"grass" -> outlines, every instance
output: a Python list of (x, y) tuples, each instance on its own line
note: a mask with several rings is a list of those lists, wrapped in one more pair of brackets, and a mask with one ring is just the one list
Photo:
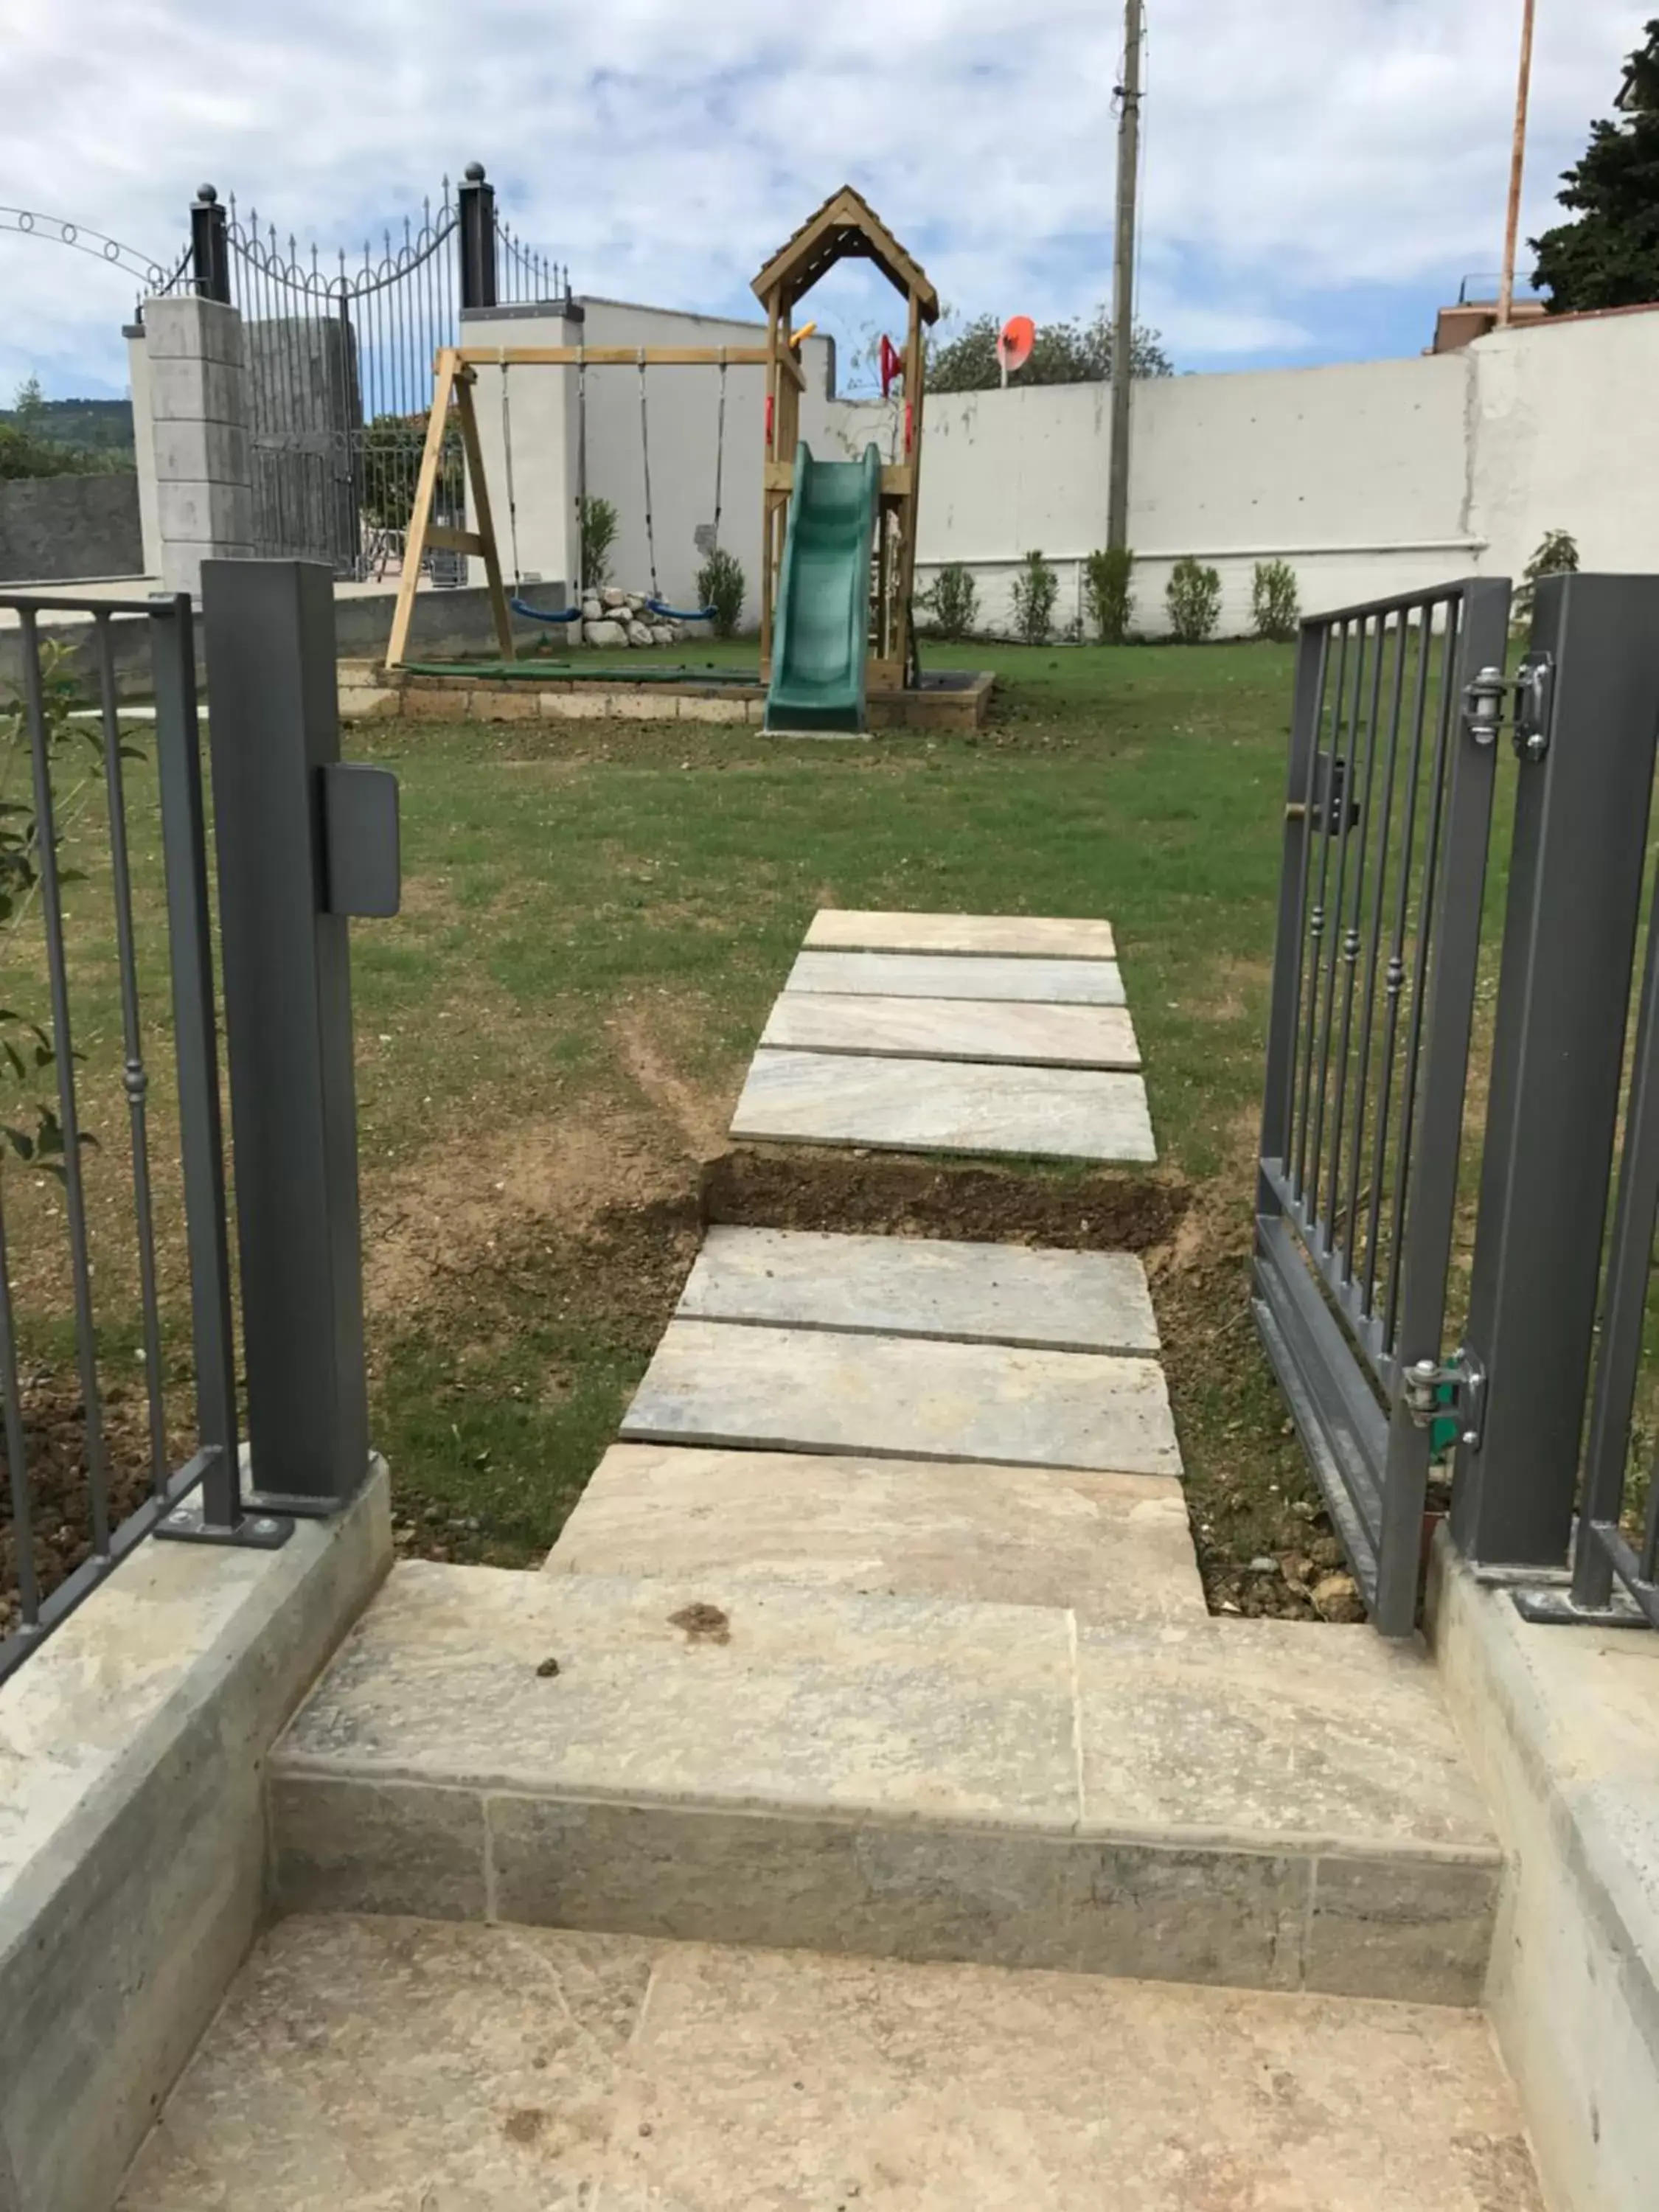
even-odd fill
[[(1274, 646), (934, 649), (931, 665), (992, 665), (1001, 681), (995, 722), (975, 736), (893, 735), (866, 746), (781, 743), (751, 729), (702, 724), (382, 723), (354, 732), (348, 750), (396, 767), (401, 779), (406, 898), (400, 918), (354, 929), (354, 977), (375, 1440), (392, 1463), (404, 1542), (457, 1556), (526, 1563), (544, 1553), (616, 1425), (696, 1244), (699, 1162), (717, 1152), (747, 1057), (811, 915), (820, 904), (1110, 915), (1116, 925), (1163, 1154), (1159, 1185), (1178, 1196), (1189, 1225), (1151, 1255), (1198, 1535), (1217, 1590), (1258, 1551), (1335, 1556), (1247, 1315), (1247, 1227), (1279, 848), (1291, 653)], [(105, 827), (94, 807), (77, 832), (71, 930), (88, 1118), (100, 1141), (88, 1170), (100, 1302), (113, 1332), (130, 1328), (132, 1267)], [(6, 1197), (24, 1322), (40, 1345), (63, 1307), (60, 1193), (14, 1170)], [(136, 763), (131, 792), (147, 1004), (161, 1008), (153, 781)], [(166, 1102), (158, 1081), (155, 1112), (170, 1346), (183, 1343), (183, 1287)], [(1085, 1211), (1097, 1181), (1030, 1165), (1023, 1187)], [(721, 666), (753, 658), (743, 646), (706, 651)], [(6, 992), (39, 988), (27, 964)]]

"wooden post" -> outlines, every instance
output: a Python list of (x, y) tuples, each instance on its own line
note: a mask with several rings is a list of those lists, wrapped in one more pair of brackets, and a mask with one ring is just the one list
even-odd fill
[(500, 562), (472, 398), (476, 371), (462, 369), (458, 386), (459, 422), (467, 471), (471, 484), (476, 534), (481, 544), (496, 634), (502, 658), (510, 662), (515, 658), (514, 642)]
[(762, 589), (759, 674), (762, 684), (769, 684), (776, 583), (774, 544), (776, 495), (767, 479), (766, 464), (775, 457), (778, 393), (781, 380), (778, 362), (781, 301), (775, 290), (768, 298), (766, 404), (774, 428), (774, 436), (765, 444), (763, 458), (763, 528), (761, 545)]
[(385, 660), (388, 671), (400, 666), (404, 659), (422, 560), (427, 549), (433, 503), (458, 368), (456, 350), (445, 349), (439, 353), (433, 403), (405, 541), (398, 598)]

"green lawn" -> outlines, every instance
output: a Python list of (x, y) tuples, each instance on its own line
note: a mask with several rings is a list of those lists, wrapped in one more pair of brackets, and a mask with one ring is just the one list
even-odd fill
[[(348, 750), (396, 767), (402, 782), (406, 899), (400, 918), (355, 929), (355, 982), (376, 1441), (392, 1462), (405, 1543), (514, 1563), (544, 1553), (614, 1429), (696, 1244), (699, 1162), (717, 1152), (747, 1057), (815, 908), (823, 904), (1109, 915), (1115, 924), (1163, 1156), (1157, 1181), (1187, 1222), (1150, 1255), (1201, 1547), (1214, 1569), (1257, 1551), (1328, 1542), (1249, 1322), (1246, 1301), (1249, 1204), (1281, 823), (1291, 651), (1224, 644), (1204, 648), (970, 647), (955, 657), (1001, 678), (994, 724), (975, 737), (891, 736), (865, 745), (775, 740), (755, 730), (702, 724), (384, 723), (355, 730)], [(108, 895), (101, 824), (88, 815), (74, 913), (88, 1110), (101, 1144), (90, 1173), (105, 1310), (113, 1333), (126, 1329), (131, 1272), (112, 962), (99, 934)], [(1107, 1241), (1115, 1179), (1028, 1168), (1005, 1170), (1083, 1242)], [(34, 1341), (47, 1346), (62, 1279), (48, 1267), (22, 1272)], [(52, 1190), (23, 1188), (12, 1238), (48, 1238)], [(174, 1232), (163, 1255), (175, 1332), (183, 1310)], [(146, 769), (134, 768), (135, 817), (152, 805)], [(154, 828), (135, 837), (142, 872), (154, 862)], [(149, 1004), (162, 1004), (151, 933)], [(158, 1151), (169, 1140), (158, 1082)]]

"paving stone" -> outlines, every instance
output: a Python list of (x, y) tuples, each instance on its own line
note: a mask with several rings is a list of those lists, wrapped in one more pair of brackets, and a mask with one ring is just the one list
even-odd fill
[(990, 1243), (716, 1225), (710, 1228), (678, 1304), (683, 1317), (1122, 1353), (1156, 1353), (1160, 1342), (1142, 1261), (1133, 1254), (1078, 1252)]
[(733, 2204), (1154, 2212), (1249, 2205), (1297, 2212), (1542, 2212), (1521, 2115), (1482, 2017), (1439, 2008), (1276, 1996), (1155, 1984), (655, 1942), (562, 1930), (448, 1926), (343, 1915), (283, 1921), (262, 1939), (164, 2112), (121, 2197), (122, 2212), (381, 2211), (392, 2204), (498, 2212), (730, 2211)]
[(734, 1139), (983, 1155), (1022, 1155), (1150, 1164), (1157, 1157), (1144, 1079), (1130, 1073), (938, 1062), (908, 1058), (879, 1059), (763, 1048), (755, 1054), (731, 1127)]
[(842, 910), (825, 908), (815, 915), (804, 942), (808, 949), (865, 951), (1112, 960), (1116, 957), (1112, 925), (1104, 920)]
[(1122, 1006), (1126, 1002), (1121, 972), (1114, 961), (1078, 960), (807, 950), (799, 954), (786, 984), (789, 992)]
[(842, 1456), (622, 1444), (607, 1451), (544, 1564), (549, 1572), (692, 1579), (707, 1572), (887, 1595), (938, 1595), (1004, 1604), (1068, 1607), (1088, 1620), (1202, 1620), (1206, 1617), (1182, 1490), (1174, 1479)]
[(938, 1060), (1137, 1070), (1142, 1063), (1131, 1018), (1124, 1007), (872, 996), (789, 990), (776, 1000), (761, 1038), (761, 1045), (866, 1055), (911, 1056)]
[(678, 1320), (672, 1321), (621, 1426), (623, 1440), (836, 1452), (1165, 1475), (1179, 1475), (1181, 1464), (1162, 1369), (1147, 1358)]

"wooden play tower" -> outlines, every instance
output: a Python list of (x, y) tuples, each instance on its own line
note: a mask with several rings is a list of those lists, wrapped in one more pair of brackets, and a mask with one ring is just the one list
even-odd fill
[(882, 469), (873, 579), (868, 688), (874, 692), (903, 689), (914, 668), (912, 616), (925, 374), (923, 331), (939, 319), (939, 298), (927, 276), (857, 191), (844, 185), (800, 227), (754, 278), (752, 289), (766, 309), (768, 325), (762, 574), (761, 680), (769, 680), (776, 597), (794, 479), (804, 375), (791, 335), (799, 302), (837, 262), (851, 258), (872, 260), (907, 302), (907, 332), (901, 358), (904, 429), (901, 457)]

